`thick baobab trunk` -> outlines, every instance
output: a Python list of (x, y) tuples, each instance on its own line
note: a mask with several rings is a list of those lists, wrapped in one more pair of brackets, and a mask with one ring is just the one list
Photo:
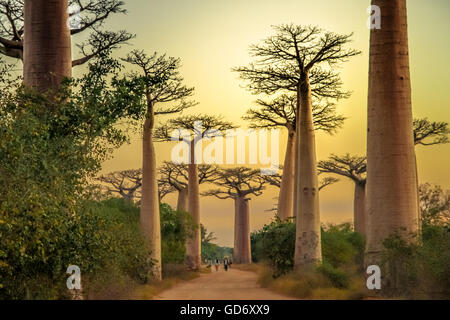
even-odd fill
[(187, 239), (186, 250), (186, 258), (188, 267), (193, 270), (198, 270), (201, 266), (201, 235), (200, 222), (199, 189), (198, 168), (195, 162), (195, 141), (191, 141), (191, 160), (188, 166), (188, 211), (193, 219), (196, 228), (192, 236)]
[(187, 212), (188, 210), (188, 189), (187, 187), (179, 190), (178, 190), (177, 209), (177, 211), (183, 211)]
[(159, 204), (157, 178), (156, 161), (152, 135), (153, 121), (153, 116), (145, 120), (143, 134), (143, 160), (142, 183), (142, 192), (140, 218), (140, 224), (144, 235), (150, 244), (151, 256), (155, 261), (154, 275), (156, 279), (161, 280), (161, 243), (160, 220)]
[(380, 254), (383, 249), (383, 241), (392, 234), (397, 233), (409, 241), (418, 231), (418, 193), (413, 135), (411, 97), (407, 27), (407, 17), (406, 0), (393, 0), (389, 1), (373, 0), (372, 4), (381, 7), (381, 29), (371, 29), (370, 48), (368, 110), (367, 179), (367, 198), (368, 228), (366, 252), (366, 263), (375, 264), (379, 263)]
[(315, 136), (312, 113), (311, 89), (307, 73), (304, 77), (304, 81), (299, 89), (299, 106), (297, 128), (297, 144), (298, 152), (295, 167), (297, 171), (296, 192), (295, 198), (296, 206), (296, 238), (294, 262), (296, 268), (300, 268), (314, 265), (320, 262), (322, 258), (321, 253), (321, 244), (320, 223), (318, 182), (315, 143)]
[(355, 182), (354, 205), (354, 225), (355, 231), (361, 234), (366, 235), (366, 222), (365, 199), (365, 182)]
[(282, 177), (280, 187), (278, 202), (278, 209), (277, 214), (280, 220), (285, 220), (290, 218), (294, 216), (294, 189), (295, 167), (295, 150), (296, 134), (294, 130), (289, 130), (288, 134), (288, 138), (284, 164)]
[(234, 260), (235, 262), (241, 264), (250, 264), (251, 262), (250, 232), (249, 215), (249, 199), (242, 197), (238, 197), (236, 200), (237, 204), (236, 205), (237, 211), (235, 214), (235, 227)]
[(122, 195), (124, 200), (125, 200), (125, 202), (129, 203), (133, 203), (133, 201), (134, 195), (132, 194), (124, 194)]
[(240, 218), (239, 214), (241, 209), (241, 202), (242, 202), (240, 197), (235, 197), (234, 200), (235, 211), (234, 220), (234, 240), (233, 245), (234, 243), (233, 250), (233, 259), (235, 263), (240, 263), (238, 262), (240, 255), (239, 246), (237, 245), (238, 243), (238, 234), (240, 234), (241, 233), (239, 220)]
[(68, 24), (68, 0), (26, 0), (24, 10), (24, 84), (42, 92), (58, 88), (61, 82), (64, 77), (71, 77), (72, 62), (71, 57), (71, 45), (70, 32)]

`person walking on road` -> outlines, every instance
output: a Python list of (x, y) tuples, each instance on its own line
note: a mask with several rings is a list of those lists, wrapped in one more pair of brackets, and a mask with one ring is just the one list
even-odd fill
[(219, 259), (216, 259), (215, 262), (215, 266), (216, 272), (219, 271), (219, 266), (220, 264)]
[(224, 262), (224, 270), (227, 271), (228, 271), (229, 262), (227, 257), (226, 259), (225, 257)]

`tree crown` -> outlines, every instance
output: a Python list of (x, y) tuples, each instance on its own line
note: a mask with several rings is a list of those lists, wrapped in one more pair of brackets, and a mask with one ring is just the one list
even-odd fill
[[(251, 121), (250, 128), (267, 128), (284, 127), (295, 131), (296, 125), (296, 121), (297, 99), (295, 95), (283, 94), (271, 101), (266, 101), (259, 98), (256, 102), (258, 109), (249, 109), (242, 119)], [(313, 103), (312, 107), (314, 126), (315, 130), (319, 130), (331, 134), (335, 133), (338, 129), (342, 127), (346, 118), (343, 116), (336, 113), (336, 105), (328, 101), (318, 103)]]
[(218, 174), (218, 179), (213, 183), (219, 187), (219, 188), (202, 193), (203, 196), (214, 196), (220, 199), (243, 197), (251, 195), (258, 196), (262, 194), (262, 190), (264, 190), (267, 183), (261, 174), (260, 171), (245, 167), (238, 167), (236, 168), (225, 168), (220, 170)]
[[(77, 44), (82, 57), (73, 61), (71, 65), (75, 66), (83, 64), (107, 50), (117, 48), (131, 40), (135, 36), (123, 30), (117, 31), (118, 32), (102, 30), (103, 25), (107, 18), (114, 14), (125, 14), (128, 12), (124, 8), (125, 2), (118, 0), (69, 0), (69, 8), (71, 8), (69, 15), (72, 19), (76, 16), (77, 22), (77, 26), (71, 28), (71, 35), (78, 35), (88, 30), (92, 31), (85, 42)], [(0, 0), (0, 53), (13, 58), (23, 59), (24, 14), (24, 0)]]
[(184, 130), (188, 131), (194, 136), (202, 138), (207, 138), (215, 135), (218, 131), (223, 132), (227, 130), (236, 128), (238, 127), (229, 122), (224, 120), (222, 116), (215, 116), (203, 114), (197, 115), (188, 115), (175, 118), (169, 120), (165, 123), (156, 128), (154, 135), (155, 140), (160, 141), (171, 141), (171, 132), (178, 131), (182, 135)]
[[(313, 95), (317, 97), (325, 97), (338, 99), (348, 97), (349, 93), (341, 90), (342, 82), (338, 74), (329, 68), (360, 53), (359, 51), (344, 48), (350, 41), (352, 34), (342, 35), (330, 32), (325, 32), (316, 26), (296, 26), (292, 24), (285, 24), (273, 27), (275, 35), (267, 38), (260, 44), (250, 45), (250, 55), (255, 58), (255, 62), (251, 63), (248, 67), (242, 67), (234, 68), (233, 71), (238, 72), (242, 80), (247, 81), (248, 88), (255, 94), (272, 94), (280, 90), (297, 92), (299, 87), (308, 77)], [(327, 68), (322, 67), (325, 62)]]

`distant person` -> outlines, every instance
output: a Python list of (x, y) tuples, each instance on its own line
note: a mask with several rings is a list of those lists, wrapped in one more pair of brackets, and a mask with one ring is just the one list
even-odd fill
[(229, 262), (227, 257), (226, 259), (225, 257), (224, 262), (224, 270), (227, 271), (228, 271)]
[(232, 261), (230, 258), (228, 262), (228, 267), (231, 268), (232, 262)]
[(220, 265), (219, 259), (216, 259), (215, 261), (215, 265), (216, 273), (219, 269), (219, 265)]

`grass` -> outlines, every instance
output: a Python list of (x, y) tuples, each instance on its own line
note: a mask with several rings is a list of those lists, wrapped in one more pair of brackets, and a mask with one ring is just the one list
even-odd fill
[(171, 288), (175, 286), (181, 282), (192, 280), (198, 277), (202, 274), (211, 272), (210, 268), (203, 268), (199, 271), (196, 272), (187, 270), (184, 265), (167, 265), (163, 267), (163, 280), (158, 282), (151, 282), (145, 285), (141, 285), (135, 288), (131, 295), (127, 298), (135, 300), (150, 300), (157, 295), (163, 291)]
[(258, 274), (258, 282), (262, 287), (267, 288), (281, 294), (301, 299), (328, 300), (357, 300), (362, 299), (367, 295), (363, 287), (365, 280), (356, 276), (350, 279), (347, 288), (336, 288), (331, 280), (326, 276), (320, 272), (313, 270), (298, 272), (291, 272), (277, 278), (273, 278), (273, 272), (267, 265), (260, 264), (240, 265), (232, 266), (240, 270), (254, 272)]

